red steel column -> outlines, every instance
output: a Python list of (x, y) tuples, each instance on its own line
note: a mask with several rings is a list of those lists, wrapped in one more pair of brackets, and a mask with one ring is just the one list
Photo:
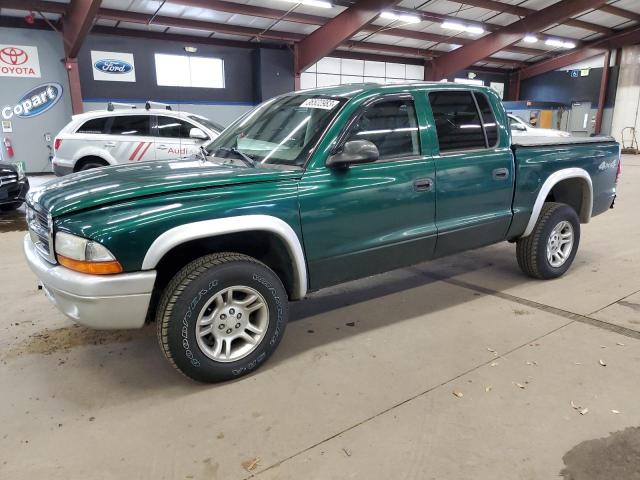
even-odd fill
[(595, 134), (600, 134), (601, 132), (603, 111), (606, 98), (606, 94), (608, 86), (609, 76), (609, 67), (611, 52), (611, 50), (607, 50), (604, 56), (603, 69), (600, 87), (599, 95), (598, 106), (595, 123)]
[(75, 58), (70, 58), (65, 60), (65, 66), (67, 70), (70, 89), (70, 94), (72, 105), (72, 110), (73, 114), (78, 114), (83, 112), (83, 103), (77, 59)]

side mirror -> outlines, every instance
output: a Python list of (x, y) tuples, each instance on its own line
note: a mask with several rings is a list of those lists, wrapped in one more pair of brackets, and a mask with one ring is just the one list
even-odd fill
[(367, 140), (352, 140), (345, 143), (341, 152), (335, 154), (329, 157), (326, 162), (326, 166), (331, 167), (343, 167), (351, 164), (370, 163), (379, 159), (379, 152), (375, 144)]
[(208, 140), (209, 136), (203, 131), (199, 128), (193, 128), (190, 129), (189, 137), (193, 139), (202, 140)]

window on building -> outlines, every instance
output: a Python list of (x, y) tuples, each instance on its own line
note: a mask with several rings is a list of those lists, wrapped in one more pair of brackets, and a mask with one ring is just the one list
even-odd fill
[(429, 93), (429, 98), (435, 122), (440, 152), (445, 152), (455, 150), (486, 148), (485, 139), (479, 115), (472, 94), (468, 91), (440, 91)]
[(147, 115), (129, 115), (127, 116), (116, 116), (112, 117), (112, 121), (109, 133), (113, 135), (121, 135), (150, 136), (150, 120), (151, 116)]
[(193, 87), (204, 88), (225, 88), (224, 67), (223, 59), (207, 57), (199, 57), (179, 55), (155, 54), (155, 61), (157, 84), (161, 86)]
[(496, 119), (486, 95), (475, 91), (474, 93), (482, 119), (484, 129), (486, 134), (488, 146), (493, 148), (496, 144), (498, 139), (498, 133)]
[(302, 89), (347, 84), (368, 82), (385, 84), (390, 83), (402, 83), (413, 80), (422, 80), (424, 76), (424, 67), (420, 65), (412, 65), (400, 63), (383, 62), (353, 59), (344, 59), (333, 57), (325, 57), (310, 67), (301, 74), (300, 84)]
[(391, 99), (378, 102), (367, 108), (357, 121), (351, 128), (346, 141), (353, 140), (368, 140), (376, 145), (381, 159), (409, 157), (419, 155), (420, 149), (418, 134), (418, 126), (413, 101), (408, 99)]
[(98, 134), (105, 133), (108, 117), (104, 117), (100, 118), (96, 118), (86, 121), (83, 125), (78, 128), (77, 133), (94, 134)]
[(195, 127), (195, 125), (175, 118), (162, 116), (157, 116), (157, 136), (165, 138), (182, 138), (184, 139), (189, 138), (190, 130)]

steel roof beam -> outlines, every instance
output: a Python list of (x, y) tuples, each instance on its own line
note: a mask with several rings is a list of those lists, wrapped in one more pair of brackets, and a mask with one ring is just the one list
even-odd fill
[(73, 0), (70, 4), (68, 10), (63, 18), (62, 25), (62, 32), (65, 45), (65, 54), (67, 58), (76, 58), (82, 44), (88, 33), (91, 29), (97, 13), (100, 7), (101, 0)]
[(63, 15), (67, 12), (70, 4), (67, 4), (49, 1), (31, 0), (0, 0), (0, 8), (4, 8), (11, 9), (31, 11), (53, 13)]
[(520, 70), (520, 78), (525, 79), (567, 66), (584, 60), (603, 53), (608, 50), (614, 49), (629, 45), (640, 43), (640, 26), (635, 26), (624, 30), (611, 37), (597, 40), (586, 45), (582, 48), (557, 56), (553, 58), (532, 64)]
[(349, 39), (373, 20), (378, 17), (381, 11), (396, 4), (400, 0), (360, 0), (307, 36), (296, 47), (296, 64), (295, 69), (298, 73), (327, 55), (345, 41)]
[[(469, 5), (486, 9), (502, 13), (507, 13), (521, 17), (524, 17), (536, 12), (536, 10), (515, 5), (511, 5), (493, 0), (449, 0), (455, 3)], [(567, 18), (563, 20), (555, 23), (571, 26), (609, 35), (614, 33), (615, 31), (609, 28), (596, 24), (572, 18)]]
[(558, 23), (574, 14), (602, 5), (605, 0), (563, 0), (504, 27), (477, 40), (471, 44), (463, 46), (432, 61), (431, 66), (428, 70), (426, 77), (433, 80), (438, 80), (463, 69), (470, 65), (519, 41), (527, 34), (533, 31), (537, 31), (553, 24)]

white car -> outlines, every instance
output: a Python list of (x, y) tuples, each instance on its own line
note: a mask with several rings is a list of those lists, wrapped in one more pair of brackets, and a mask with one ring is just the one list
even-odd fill
[(549, 137), (567, 137), (571, 136), (570, 133), (560, 130), (540, 128), (533, 127), (529, 125), (517, 116), (508, 113), (508, 117), (512, 136), (526, 136)]
[(178, 112), (166, 109), (137, 109), (115, 110), (110, 106), (107, 111), (93, 111), (73, 116), (71, 122), (64, 127), (54, 140), (54, 149), (53, 168), (56, 175), (60, 176), (75, 172), (103, 166), (153, 160), (173, 159), (196, 153), (200, 146), (217, 137), (224, 128), (202, 116), (185, 112)]

